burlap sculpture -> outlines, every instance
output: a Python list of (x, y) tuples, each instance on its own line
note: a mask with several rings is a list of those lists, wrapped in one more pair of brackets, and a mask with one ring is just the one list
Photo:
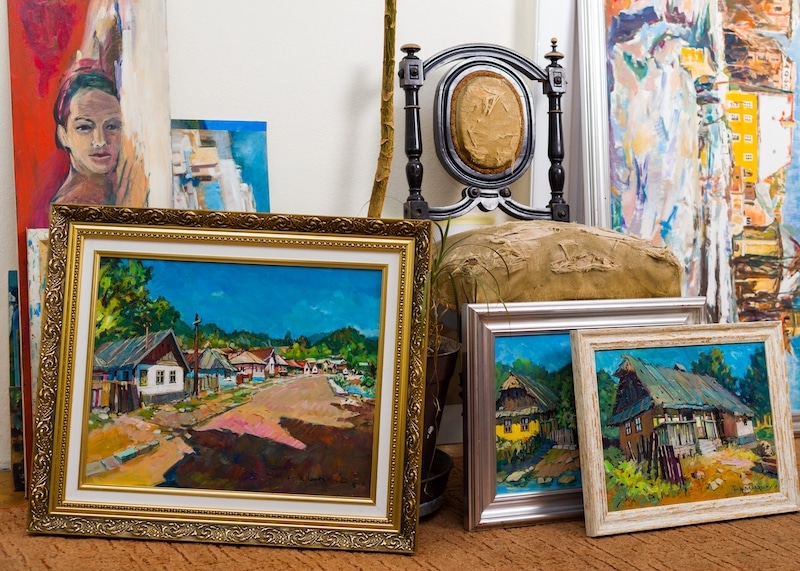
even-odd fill
[(626, 298), (677, 297), (681, 295), (682, 271), (677, 259), (665, 248), (654, 247), (651, 242), (604, 229), (573, 223), (562, 223), (547, 221), (515, 221), (476, 229), (448, 237), (439, 277), (434, 287), (434, 296), (437, 302), (454, 311), (460, 303), (576, 300)]

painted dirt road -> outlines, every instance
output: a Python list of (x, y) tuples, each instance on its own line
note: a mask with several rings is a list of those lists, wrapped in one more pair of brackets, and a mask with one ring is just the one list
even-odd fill
[(365, 497), (369, 495), (371, 487), (374, 406), (372, 402), (337, 395), (324, 375), (270, 381), (264, 385), (243, 386), (205, 399), (190, 411), (180, 410), (180, 404), (163, 406), (147, 421), (137, 417), (137, 413), (122, 414), (104, 428), (89, 431), (87, 463), (107, 454), (110, 442), (118, 446), (149, 446), (146, 452), (112, 469), (86, 478), (87, 484), (191, 488)]

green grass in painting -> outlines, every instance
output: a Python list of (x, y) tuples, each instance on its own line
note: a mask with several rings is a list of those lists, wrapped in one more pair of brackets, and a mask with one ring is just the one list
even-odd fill
[(146, 420), (151, 420), (156, 413), (156, 409), (150, 408), (141, 408), (136, 411), (137, 415)]
[(615, 466), (610, 461), (605, 461), (607, 487), (610, 492), (610, 510), (617, 510), (631, 504), (639, 507), (659, 504), (664, 497), (670, 496), (674, 497), (685, 492), (687, 486), (679, 484), (672, 484), (663, 480), (652, 480), (646, 477), (638, 468), (635, 462), (623, 461)]

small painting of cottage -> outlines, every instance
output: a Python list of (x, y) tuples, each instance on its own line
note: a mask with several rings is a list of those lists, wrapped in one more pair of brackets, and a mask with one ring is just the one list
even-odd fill
[(499, 494), (567, 489), (580, 487), (579, 455), (577, 441), (574, 395), (569, 337), (566, 333), (495, 338), (496, 400), (495, 404), (496, 488)]
[(742, 496), (775, 491), (778, 485), (767, 374), (763, 343), (597, 351), (596, 355), (598, 388), (609, 510), (614, 510)]

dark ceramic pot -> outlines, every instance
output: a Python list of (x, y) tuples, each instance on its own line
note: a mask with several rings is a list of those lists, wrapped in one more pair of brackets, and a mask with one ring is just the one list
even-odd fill
[(437, 355), (428, 355), (426, 369), (426, 390), (425, 395), (421, 474), (422, 478), (421, 501), (422, 501), (421, 516), (426, 509), (431, 513), (438, 509), (438, 505), (431, 510), (430, 502), (438, 503), (437, 500), (444, 491), (452, 464), (452, 459), (445, 453), (436, 449), (436, 443), (450, 381), (456, 367), (460, 348), (460, 344), (450, 338), (442, 337)]

